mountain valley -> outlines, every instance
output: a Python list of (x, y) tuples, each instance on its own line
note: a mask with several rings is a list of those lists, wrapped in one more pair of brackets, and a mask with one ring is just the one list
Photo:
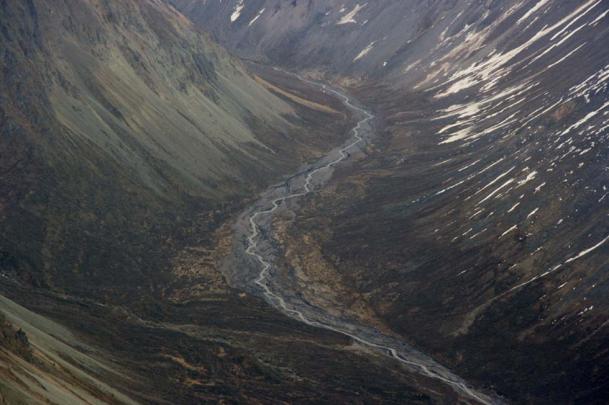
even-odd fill
[(609, 138), (609, 6), (604, 0), (413, 1), (293, 0), (0, 0), (0, 84), (0, 324), (0, 399), (7, 403), (605, 403), (608, 399), (609, 247), (607, 142)]

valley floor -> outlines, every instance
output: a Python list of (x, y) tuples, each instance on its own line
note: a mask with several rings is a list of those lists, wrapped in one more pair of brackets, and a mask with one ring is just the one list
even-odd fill
[[(7, 278), (0, 280), (0, 308), (7, 318), (8, 336), (21, 330), (27, 338), (24, 355), (17, 353), (3, 339), (2, 366), (4, 384), (0, 391), (8, 403), (91, 403), (193, 403), (227, 401), (276, 403), (282, 401), (310, 403), (362, 402), (411, 403), (443, 402), (451, 398), (455, 401), (461, 395), (443, 382), (412, 370), (406, 370), (364, 341), (291, 319), (270, 306), (250, 286), (241, 290), (226, 266), (233, 242), (239, 245), (239, 237), (232, 234), (233, 215), (214, 229), (212, 242), (194, 243), (179, 252), (174, 258), (168, 285), (160, 294), (143, 290), (133, 294), (116, 294), (106, 299), (36, 287)], [(283, 96), (312, 110), (328, 109), (327, 94), (311, 92), (307, 83), (285, 85), (286, 76), (266, 73), (264, 67), (258, 67), (261, 78)], [(355, 153), (357, 141), (347, 140), (352, 147), (337, 149), (321, 160), (336, 164)], [(311, 187), (321, 187), (320, 178), (328, 178), (331, 171), (319, 170), (320, 177), (310, 176)], [(259, 267), (251, 261), (237, 271), (256, 275)], [(301, 181), (302, 175), (287, 176), (282, 191)], [(363, 121), (356, 136), (367, 138), (371, 135), (369, 126)], [(331, 102), (333, 114), (339, 109), (335, 101)]]

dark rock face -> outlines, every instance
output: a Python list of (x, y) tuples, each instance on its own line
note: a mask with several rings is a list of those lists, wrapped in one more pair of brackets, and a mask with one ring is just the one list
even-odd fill
[(201, 2), (174, 0), (174, 4), (236, 53), (327, 76), (353, 85), (353, 91), (382, 118), (377, 122), (383, 135), (364, 164), (338, 173), (334, 187), (320, 194), (291, 226), (293, 236), (306, 232), (323, 241), (322, 256), (341, 273), (343, 284), (364, 295), (391, 327), (464, 375), (495, 388), (501, 394), (518, 401), (571, 401), (604, 402), (609, 396), (607, 381), (608, 288), (609, 244), (607, 150), (609, 134), (609, 5), (603, 1), (446, 1), (424, 2), (398, 1), (245, 1)]

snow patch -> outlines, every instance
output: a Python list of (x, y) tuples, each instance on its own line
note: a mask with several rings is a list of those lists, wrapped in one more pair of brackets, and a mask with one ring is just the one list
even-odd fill
[(518, 25), (527, 20), (530, 16), (536, 12), (546, 4), (550, 1), (548, 0), (541, 0), (534, 6), (525, 14), (520, 18), (517, 22)]
[(265, 10), (265, 8), (262, 8), (253, 19), (249, 22), (248, 27), (252, 26), (257, 20), (261, 17)]
[(230, 17), (231, 23), (232, 23), (239, 19), (239, 18), (244, 7), (244, 0), (240, 0), (235, 6), (235, 9), (234, 7), (233, 12)]
[(580, 259), (581, 258), (587, 255), (597, 249), (603, 245), (609, 240), (609, 236), (606, 237), (606, 238), (602, 240), (597, 244), (588, 249), (584, 250), (575, 256), (565, 261), (565, 264), (568, 264)]
[(353, 59), (353, 62), (355, 62), (362, 58), (370, 52), (374, 47), (376, 41), (373, 41), (367, 46)]
[[(365, 3), (362, 5), (357, 4), (353, 9), (342, 17), (336, 24), (337, 25), (342, 25), (352, 23), (358, 23), (355, 19), (356, 15), (365, 7), (366, 7), (367, 3)], [(345, 8), (341, 8), (340, 12), (344, 12)]]

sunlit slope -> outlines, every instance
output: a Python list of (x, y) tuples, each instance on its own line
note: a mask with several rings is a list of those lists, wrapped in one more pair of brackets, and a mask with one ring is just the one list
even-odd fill
[[(103, 355), (83, 342), (69, 330), (54, 322), (30, 311), (4, 296), (0, 296), (0, 310), (3, 334), (0, 345), (0, 392), (5, 403), (12, 404), (78, 403), (123, 404), (134, 404), (138, 402), (105, 383), (104, 378), (116, 381), (131, 380), (131, 384), (141, 384), (113, 366), (110, 361), (98, 359)], [(9, 336), (17, 331), (24, 336), (20, 350), (7, 344)]]
[[(228, 179), (240, 179), (240, 168), (264, 164), (257, 161), (270, 155), (271, 149), (258, 140), (253, 132), (254, 123), (264, 130), (287, 130), (290, 126), (282, 115), (291, 113), (291, 108), (256, 83), (244, 72), (243, 67), (204, 35), (194, 31), (189, 23), (159, 2), (102, 3), (76, 2), (42, 2), (37, 10), (42, 31), (47, 34), (45, 56), (55, 76), (48, 84), (49, 101), (65, 137), (74, 142), (85, 144), (116, 164), (129, 170), (138, 180), (161, 192), (170, 192), (168, 182), (172, 179), (184, 184), (188, 191), (195, 193), (209, 192), (210, 183)], [(241, 159), (232, 159), (231, 153), (238, 155)]]
[(77, 277), (82, 288), (90, 289), (108, 282), (136, 288), (136, 279), (151, 279), (150, 272), (165, 266), (164, 261), (177, 243), (175, 230), (191, 226), (195, 215), (213, 223), (226, 214), (220, 208), (237, 206), (238, 202), (334, 142), (320, 134), (347, 117), (309, 109), (266, 87), (246, 67), (164, 2), (148, 0), (133, 1), (54, 0), (25, 2), (5, 1), (0, 19), (1, 66), (0, 127), (0, 208), (2, 271), (36, 285), (72, 286)]

